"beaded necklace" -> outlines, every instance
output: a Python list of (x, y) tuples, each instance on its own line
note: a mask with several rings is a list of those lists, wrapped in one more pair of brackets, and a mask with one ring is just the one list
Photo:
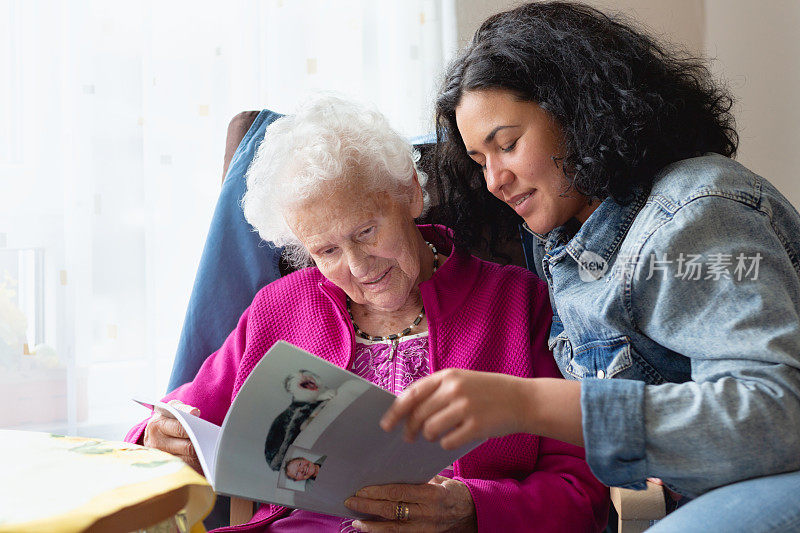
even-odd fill
[[(351, 301), (348, 296), (346, 299), (346, 307), (356, 334), (367, 340), (374, 341), (395, 340), (409, 334), (412, 329), (419, 324), (424, 316), (425, 312), (424, 305), (420, 312), (412, 323), (412, 324), (400, 332), (386, 336), (371, 336), (360, 329), (355, 320), (351, 308)], [(426, 243), (432, 251), (434, 256), (433, 263), (433, 274), (438, 270), (438, 252), (435, 246), (431, 243), (426, 241)]]

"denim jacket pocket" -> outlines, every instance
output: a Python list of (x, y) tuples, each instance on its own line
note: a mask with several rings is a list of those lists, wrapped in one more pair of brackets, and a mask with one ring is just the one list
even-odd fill
[(638, 379), (651, 384), (664, 383), (663, 378), (643, 359), (634, 351), (629, 337), (625, 335), (591, 341), (575, 346), (568, 336), (559, 315), (554, 314), (548, 341), (548, 345), (563, 376), (568, 379), (581, 379), (589, 377)]
[(553, 352), (554, 358), (563, 376), (568, 379), (581, 379), (586, 373), (586, 369), (574, 362), (573, 357), (572, 345), (564, 330), (564, 326), (558, 315), (554, 314), (552, 322), (548, 344), (549, 349)]
[(590, 377), (605, 378), (612, 378), (632, 367), (634, 365), (629, 337), (625, 336), (613, 337), (615, 338), (597, 340), (586, 343), (572, 349), (573, 354), (571, 365), (574, 371), (581, 371), (580, 378)]

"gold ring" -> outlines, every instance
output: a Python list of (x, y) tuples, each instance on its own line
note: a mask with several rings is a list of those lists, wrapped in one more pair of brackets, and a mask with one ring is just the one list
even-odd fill
[(398, 502), (395, 509), (395, 516), (396, 520), (401, 521), (407, 521), (409, 518), (410, 509), (406, 504), (402, 502)]

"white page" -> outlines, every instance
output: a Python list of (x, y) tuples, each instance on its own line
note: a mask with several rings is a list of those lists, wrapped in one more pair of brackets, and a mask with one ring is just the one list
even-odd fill
[(221, 427), (198, 417), (177, 409), (169, 404), (161, 402), (148, 402), (141, 400), (133, 399), (145, 407), (164, 410), (179, 421), (186, 431), (193, 445), (206, 478), (213, 487), (215, 486), (216, 463)]

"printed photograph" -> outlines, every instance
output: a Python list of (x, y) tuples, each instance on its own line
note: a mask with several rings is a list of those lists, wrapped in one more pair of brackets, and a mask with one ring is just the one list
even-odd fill
[(278, 487), (300, 492), (306, 492), (312, 488), (322, 468), (327, 457), (302, 448), (292, 447), (290, 453), (288, 453), (282, 466), (278, 481)]
[(321, 411), (336, 394), (336, 390), (328, 389), (317, 374), (309, 370), (301, 369), (286, 376), (284, 382), (284, 388), (291, 398), (291, 403), (273, 421), (269, 430), (265, 444), (265, 458), (270, 467), (276, 471), (280, 469), (286, 452), (295, 439)]

